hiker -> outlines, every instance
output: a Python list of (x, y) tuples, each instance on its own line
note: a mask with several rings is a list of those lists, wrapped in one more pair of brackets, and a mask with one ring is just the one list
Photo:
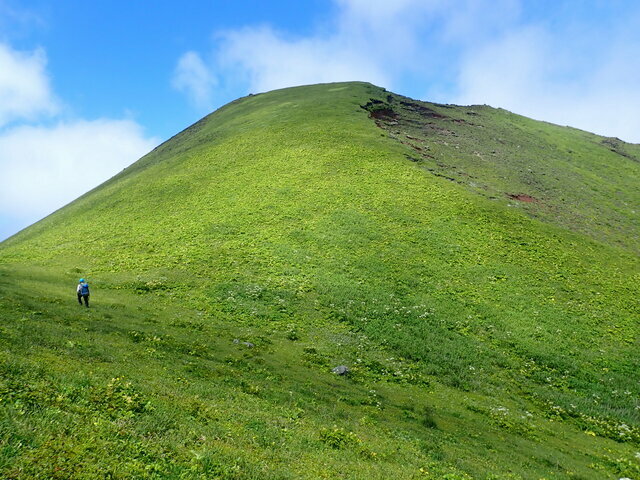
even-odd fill
[(81, 278), (77, 287), (77, 295), (78, 301), (82, 306), (82, 299), (84, 299), (85, 305), (87, 307), (89, 307), (89, 286), (85, 279)]

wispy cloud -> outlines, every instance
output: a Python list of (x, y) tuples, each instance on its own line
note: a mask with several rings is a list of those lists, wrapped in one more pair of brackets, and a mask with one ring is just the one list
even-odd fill
[(172, 84), (174, 88), (187, 94), (194, 105), (199, 108), (211, 108), (212, 100), (212, 90), (216, 85), (216, 81), (214, 75), (209, 70), (198, 53), (190, 51), (182, 55), (179, 60), (175, 69)]
[[(348, 0), (336, 0), (338, 13), (327, 28), (321, 28), (317, 34), (306, 37), (295, 37), (266, 25), (250, 26), (240, 29), (215, 32), (216, 45), (210, 55), (211, 59), (206, 68), (217, 81), (219, 88), (224, 89), (230, 86), (243, 85), (247, 91), (258, 92), (289, 86), (332, 81), (363, 80), (390, 87), (396, 76), (395, 70), (405, 64), (418, 46), (416, 35), (419, 24), (429, 13), (429, 5), (443, 3), (439, 1), (399, 0), (395, 2)], [(192, 59), (194, 52), (188, 52), (178, 62), (177, 71), (181, 72), (181, 84), (187, 85), (191, 83), (209, 88), (209, 94), (214, 95), (213, 82), (202, 82), (197, 79), (204, 77), (199, 61), (197, 70), (184, 69), (181, 65), (188, 54)]]
[(53, 115), (59, 111), (59, 103), (52, 92), (49, 79), (46, 73), (46, 53), (41, 49), (29, 52), (16, 51), (6, 44), (0, 43), (0, 127), (14, 120), (31, 120), (43, 115)]
[[(198, 68), (185, 76), (202, 88), (201, 96), (215, 99), (231, 89), (239, 95), (295, 85), (333, 81), (364, 80), (429, 100), (457, 103), (484, 103), (506, 108), (522, 114), (561, 124), (567, 124), (606, 135), (617, 135), (628, 141), (640, 141), (640, 100), (638, 90), (640, 64), (636, 52), (640, 50), (640, 6), (633, 7), (630, 1), (618, 9), (589, 0), (578, 6), (562, 1), (544, 8), (518, 0), (399, 0), (392, 2), (380, 0), (334, 0), (335, 16), (311, 35), (300, 37), (270, 26), (256, 25), (214, 33), (215, 42), (204, 63), (198, 55)], [(216, 82), (200, 82), (198, 78), (215, 78)], [(240, 84), (245, 91), (237, 92)]]
[(468, 50), (460, 61), (459, 73), (456, 83), (457, 93), (450, 99), (455, 103), (484, 103), (514, 111), (534, 118), (572, 126), (605, 135), (621, 137), (626, 140), (640, 142), (640, 91), (637, 87), (640, 82), (640, 61), (636, 53), (640, 50), (640, 22), (636, 23), (637, 29), (625, 29), (633, 18), (619, 23), (619, 30), (603, 35), (586, 36), (587, 30), (576, 33), (575, 28), (552, 30), (540, 23), (509, 31), (489, 42)]
[(322, 39), (311, 38), (307, 39), (289, 40), (269, 27), (259, 27), (220, 33), (220, 49), (217, 56), (219, 70), (224, 74), (232, 72), (234, 78), (246, 84), (251, 91), (258, 92), (289, 86), (323, 82), (347, 80), (366, 80), (381, 84), (388, 84), (389, 76), (382, 65), (366, 55), (361, 55), (361, 50), (353, 46), (345, 46), (341, 37)]

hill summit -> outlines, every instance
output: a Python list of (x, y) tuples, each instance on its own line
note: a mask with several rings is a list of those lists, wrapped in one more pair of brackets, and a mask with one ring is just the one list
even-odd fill
[[(337, 83), (285, 89), (238, 99), (189, 127), (98, 188), (0, 244), (2, 443), (0, 469), (7, 478), (575, 478), (639, 477), (640, 424), (638, 347), (640, 146), (534, 120), (486, 106), (456, 106), (419, 102), (366, 83)], [(90, 280), (92, 308), (78, 307), (74, 290), (79, 277)]]

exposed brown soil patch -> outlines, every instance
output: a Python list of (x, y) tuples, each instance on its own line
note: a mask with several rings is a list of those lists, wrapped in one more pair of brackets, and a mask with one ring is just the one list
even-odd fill
[(397, 117), (397, 113), (394, 111), (390, 105), (380, 100), (376, 99), (372, 99), (364, 105), (361, 105), (361, 107), (369, 112), (371, 118), (378, 120), (388, 121), (392, 121)]
[(509, 198), (523, 202), (530, 203), (537, 203), (540, 201), (534, 197), (531, 196), (526, 194), (506, 194)]
[(375, 119), (386, 120), (395, 118), (397, 116), (395, 112), (391, 109), (384, 108), (382, 109), (378, 109), (370, 112), (370, 116)]

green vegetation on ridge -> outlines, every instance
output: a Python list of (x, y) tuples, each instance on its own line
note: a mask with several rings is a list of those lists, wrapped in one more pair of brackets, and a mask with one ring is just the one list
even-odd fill
[[(640, 473), (638, 314), (639, 284), (637, 222), (638, 147), (530, 120), (486, 107), (449, 107), (410, 101), (364, 83), (301, 87), (252, 96), (233, 102), (187, 129), (102, 186), (1, 244), (0, 263), (3, 426), (0, 468), (11, 478), (94, 478), (109, 472), (114, 478), (390, 478), (632, 478)], [(94, 308), (79, 312), (72, 290), (79, 274), (93, 282)], [(349, 365), (353, 373), (345, 379), (330, 373), (337, 364)], [(507, 195), (529, 195), (537, 201), (521, 202)]]

